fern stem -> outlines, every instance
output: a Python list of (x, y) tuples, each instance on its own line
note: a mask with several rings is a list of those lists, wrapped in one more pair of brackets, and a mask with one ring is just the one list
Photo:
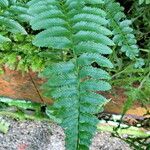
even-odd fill
[(147, 77), (146, 75), (140, 84), (141, 85), (137, 88), (140, 89), (142, 88), (144, 83), (146, 82), (150, 75), (150, 71), (147, 75)]
[(150, 53), (150, 49), (139, 49), (144, 52)]
[(117, 73), (112, 76), (112, 79), (119, 75), (123, 73), (130, 68), (131, 68), (133, 64), (128, 65), (124, 70), (123, 70)]

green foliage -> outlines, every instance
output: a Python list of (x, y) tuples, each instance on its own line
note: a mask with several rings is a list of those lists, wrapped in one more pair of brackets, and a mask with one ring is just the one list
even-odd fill
[[(48, 122), (50, 121), (45, 112), (45, 108), (44, 110), (42, 109), (46, 107), (45, 106), (44, 104), (33, 102), (26, 100), (18, 100), (2, 97), (0, 97), (0, 116), (5, 116), (13, 118), (17, 120), (27, 120), (25, 119), (40, 121), (48, 121)], [(1, 125), (0, 127), (1, 129)]]
[(116, 44), (117, 45), (122, 48), (120, 50), (123, 52), (125, 52), (126, 56), (130, 58), (131, 59), (135, 59), (138, 55), (139, 51), (138, 47), (136, 43), (137, 42), (134, 35), (133, 34), (133, 29), (129, 26), (133, 23), (131, 22), (133, 21), (126, 19), (126, 16), (123, 11), (124, 9), (125, 8), (121, 7), (119, 3), (114, 2), (114, 0), (106, 0), (105, 2), (105, 6), (104, 6), (107, 13), (107, 17), (109, 21), (109, 25), (110, 27), (113, 31), (113, 36), (114, 34), (113, 40)]
[[(11, 0), (7, 1), (5, 0), (1, 0), (0, 7), (0, 24), (1, 22), (0, 31), (0, 67), (6, 66), (13, 70), (20, 70), (23, 72), (27, 72), (30, 70), (35, 71), (33, 72), (38, 72), (42, 71), (45, 67), (46, 63), (50, 63), (52, 61), (56, 62), (71, 56), (66, 56), (59, 51), (58, 50), (55, 54), (53, 49), (50, 50), (52, 51), (48, 51), (48, 49), (41, 49), (34, 46), (31, 41), (34, 37), (34, 33), (33, 32), (30, 28), (28, 23), (31, 18), (32, 18), (27, 11), (29, 6), (25, 3), (28, 1), (19, 0), (21, 1)], [(0, 73), (4, 73), (2, 69), (0, 69)]]
[[(113, 66), (107, 58), (101, 55), (106, 55), (111, 54), (110, 46), (121, 47), (121, 51), (125, 53), (127, 57), (133, 60), (137, 60), (135, 66), (140, 68), (144, 63), (142, 59), (138, 58), (139, 50), (137, 46), (135, 37), (133, 34), (133, 30), (130, 26), (132, 21), (126, 19), (126, 17), (120, 4), (113, 1), (75, 1), (67, 0), (62, 1), (56, 0), (44, 2), (40, 0), (38, 2), (33, 0), (27, 4), (30, 5), (29, 13), (33, 15), (33, 17), (30, 23), (34, 30), (40, 30), (33, 41), (34, 46), (45, 48), (46, 47), (61, 51), (67, 54), (71, 54), (72, 58), (68, 61), (64, 60), (64, 62), (53, 64), (46, 68), (43, 74), (48, 80), (43, 86), (47, 97), (52, 97), (55, 101), (54, 105), (47, 108), (47, 112), (50, 117), (55, 116), (56, 121), (58, 117), (60, 123), (65, 130), (66, 136), (66, 147), (71, 150), (78, 149), (88, 149), (89, 145), (90, 145), (92, 136), (96, 128), (97, 121), (93, 114), (97, 113), (106, 102), (107, 101), (103, 96), (95, 94), (98, 91), (105, 91), (110, 89), (110, 85), (105, 80), (109, 80), (110, 78), (109, 74), (103, 70), (105, 66), (108, 70), (113, 67)], [(112, 41), (109, 37), (114, 36)], [(96, 64), (96, 68), (94, 64)], [(99, 110), (99, 106), (101, 106)]]
[[(73, 53), (73, 58), (69, 61), (53, 64), (46, 68), (42, 75), (48, 79), (43, 88), (47, 91), (46, 95), (52, 97), (55, 101), (54, 105), (48, 107), (47, 112), (51, 112), (57, 118), (61, 119), (61, 126), (65, 129), (66, 137), (66, 148), (70, 150), (87, 150), (91, 142), (91, 138), (95, 132), (98, 119), (94, 115), (98, 110), (98, 105), (104, 105), (107, 100), (101, 95), (95, 93), (98, 91), (108, 91), (111, 87), (105, 80), (111, 79), (107, 72), (102, 69), (106, 68), (112, 68), (113, 66), (111, 62), (105, 57), (101, 55), (106, 54), (110, 54), (112, 50), (108, 47), (114, 45), (113, 41), (108, 36), (112, 35), (112, 32), (107, 28), (108, 20), (106, 20), (106, 12), (92, 4), (97, 4), (97, 1), (64, 1), (52, 0), (44, 1), (40, 0), (37, 2), (34, 0), (29, 3), (30, 7), (29, 11), (33, 16), (31, 21), (31, 25), (34, 30), (43, 30), (37, 34), (33, 42), (34, 45), (38, 47), (47, 47)], [(98, 67), (93, 67), (92, 63), (97, 63)]]
[[(150, 75), (149, 77), (150, 69), (150, 43), (149, 39), (150, 23), (150, 16), (149, 5), (139, 5), (138, 1), (130, 0), (126, 1), (120, 1), (125, 8), (125, 12), (128, 18), (132, 18), (133, 25), (137, 42), (141, 49), (140, 55), (143, 60), (140, 59), (138, 65), (144, 63), (142, 62), (144, 59), (145, 64), (141, 66), (143, 67), (138, 68), (138, 69), (134, 67), (138, 64), (133, 64), (133, 62), (128, 60), (123, 56), (123, 57), (117, 53), (118, 54), (114, 53), (111, 59), (117, 60), (116, 67), (117, 68), (113, 70), (112, 84), (115, 86), (120, 86), (125, 89), (126, 93), (127, 99), (123, 106), (123, 116), (133, 105), (133, 104), (137, 103), (139, 104), (147, 110), (147, 113), (143, 116), (145, 117), (150, 114), (149, 113), (149, 109), (150, 99), (149, 89), (150, 89), (149, 85)], [(128, 143), (132, 148), (136, 150), (138, 149), (142, 150), (149, 149), (149, 143), (148, 141), (149, 137), (147, 138), (140, 138), (130, 137), (126, 138), (126, 139), (119, 136), (116, 136)], [(140, 122), (143, 128), (149, 128), (149, 118), (146, 119)]]
[(32, 42), (33, 36), (31, 35), (24, 35), (16, 34), (14, 35), (10, 35), (9, 38), (14, 42), (9, 42), (1, 44), (0, 45), (0, 65), (6, 64), (4, 65), (6, 66), (13, 70), (20, 70), (23, 72), (28, 72), (29, 69), (31, 69), (34, 71), (40, 71), (44, 68), (46, 60), (41, 55), (40, 57), (41, 50), (36, 48), (36, 47), (32, 45), (31, 40)]
[[(103, 110), (102, 107), (109, 101), (101, 95), (96, 92), (110, 90), (111, 86), (107, 81), (111, 79), (109, 72), (113, 74), (111, 81), (113, 85), (124, 85), (128, 84), (128, 98), (127, 102), (124, 107), (124, 113), (131, 106), (136, 99), (143, 99), (145, 103), (148, 101), (149, 89), (149, 74), (150, 57), (148, 48), (150, 46), (148, 37), (149, 29), (145, 30), (141, 29), (139, 33), (136, 28), (140, 28), (143, 24), (149, 27), (149, 9), (144, 9), (149, 6), (141, 5), (137, 12), (137, 16), (132, 16), (133, 20), (128, 20), (121, 5), (113, 0), (45, 0), (33, 0), (29, 2), (26, 0), (0, 0), (0, 66), (4, 65), (12, 69), (26, 72), (30, 70), (41, 72), (44, 68), (43, 76), (48, 81), (42, 86), (45, 92), (45, 96), (53, 98), (55, 102), (53, 106), (48, 106), (46, 110), (47, 114), (53, 119), (61, 124), (65, 131), (66, 135), (66, 148), (69, 150), (88, 150), (91, 143), (92, 136), (94, 135), (98, 121), (94, 114)], [(16, 106), (23, 109), (35, 107), (30, 103), (21, 101), (8, 101), (6, 102), (11, 106)], [(145, 37), (144, 40), (146, 41), (142, 46), (142, 54), (139, 59), (139, 50), (136, 39), (140, 41), (141, 35)], [(131, 24), (132, 22), (136, 30), (136, 36), (139, 38), (135, 38)], [(129, 88), (137, 82), (141, 82), (137, 89), (136, 87)], [(27, 115), (18, 114), (16, 115), (26, 118)], [(145, 14), (140, 19), (136, 19), (144, 12)], [(111, 59), (115, 67), (112, 67)], [(28, 25), (29, 21), (32, 28)], [(137, 26), (135, 22), (139, 22)], [(142, 4), (144, 1), (140, 1)]]
[[(150, 16), (149, 5), (140, 5), (139, 7), (138, 1), (134, 1), (133, 0), (126, 2), (122, 2), (122, 4), (125, 8), (126, 12), (128, 18), (132, 18), (133, 26), (135, 30), (135, 34), (138, 44), (140, 47), (140, 57), (143, 59), (137, 58), (137, 63), (133, 64), (133, 62), (128, 60), (123, 56), (113, 51), (113, 55), (111, 57), (112, 62), (114, 62), (116, 68), (112, 70), (113, 72), (112, 80), (112, 84), (115, 86), (121, 86), (125, 89), (127, 97), (128, 97), (127, 102), (131, 106), (132, 103), (139, 102), (145, 107), (150, 103), (149, 95), (147, 91), (149, 89), (148, 82), (150, 79), (149, 75), (150, 69), (150, 45), (149, 38), (150, 24), (149, 19), (150, 21)], [(129, 6), (129, 4), (133, 4)]]
[(150, 48), (149, 36), (150, 26), (150, 12), (149, 10), (150, 6), (148, 5), (141, 5), (139, 6), (137, 1), (133, 1), (133, 3), (130, 8), (130, 11), (127, 13), (131, 14), (127, 16), (133, 18), (133, 26), (135, 30), (136, 39), (137, 39), (139, 45), (142, 49), (143, 50), (141, 51), (145, 53), (142, 53), (142, 54), (142, 58), (144, 56), (145, 60), (147, 56), (145, 57), (144, 55), (146, 54), (145, 52), (148, 52)]
[(6, 122), (3, 118), (0, 117), (0, 132), (5, 133), (7, 133), (9, 129), (9, 126), (10, 124)]
[(30, 16), (28, 15), (27, 10), (28, 10), (26, 6), (22, 4), (18, 3), (13, 2), (15, 1), (7, 0), (1, 0), (0, 3), (0, 25), (1, 23), (0, 30), (0, 43), (7, 42), (11, 40), (8, 38), (8, 34), (11, 33), (16, 33), (27, 34), (26, 30), (24, 28), (20, 23), (25, 21), (29, 21)]
[(149, 4), (150, 4), (150, 0), (139, 0), (139, 3), (140, 5), (144, 3)]
[(125, 115), (126, 111), (130, 109), (130, 107), (132, 107), (135, 101), (136, 101), (140, 102), (142, 106), (144, 106), (147, 110), (147, 106), (149, 106), (150, 104), (150, 72), (147, 76), (146, 75), (144, 79), (143, 79), (138, 87), (133, 87), (131, 86), (126, 88), (127, 92), (126, 93), (128, 97), (126, 102), (124, 106), (123, 106), (124, 108), (123, 110)]
[(38, 103), (34, 103), (29, 101), (21, 100), (16, 100), (8, 98), (5, 98), (1, 97), (0, 100), (0, 102), (8, 105), (9, 106), (14, 106), (18, 108), (22, 109), (26, 110), (24, 109), (36, 110), (37, 111), (41, 109), (41, 105)]
[[(16, 69), (21, 70), (23, 70), (23, 61), (26, 61), (26, 59), (22, 60), (23, 54), (27, 54), (27, 50), (25, 51), (26, 48), (28, 48), (28, 52), (32, 45), (31, 42), (31, 38), (29, 41), (29, 36), (27, 36), (27, 33), (24, 27), (23, 26), (24, 23), (29, 22), (30, 18), (30, 16), (27, 12), (28, 8), (26, 4), (11, 0), (1, 0), (0, 3), (0, 25), (1, 23), (0, 30), (0, 64), (1, 66), (4, 65), (4, 64), (12, 69), (18, 68)], [(20, 42), (24, 42), (24, 40), (25, 40), (31, 43), (24, 45)], [(24, 66), (24, 67), (25, 72), (28, 68)], [(17, 67), (14, 65), (18, 64), (18, 66)], [(28, 57), (28, 55), (24, 56), (27, 57)], [(32, 50), (30, 53), (31, 54)], [(22, 50), (22, 54), (21, 52)]]

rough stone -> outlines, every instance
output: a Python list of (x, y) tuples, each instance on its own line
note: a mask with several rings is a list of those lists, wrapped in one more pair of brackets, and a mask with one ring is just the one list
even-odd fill
[[(65, 150), (65, 144), (64, 140), (65, 136), (63, 131), (61, 127), (53, 123), (26, 121), (22, 122), (9, 119), (6, 120), (11, 124), (9, 132), (5, 134), (0, 133), (0, 150)], [(110, 136), (110, 135), (111, 134), (102, 132), (103, 133), (96, 133), (95, 137), (93, 139), (92, 146), (91, 144), (90, 150), (131, 150), (127, 144), (119, 139)]]

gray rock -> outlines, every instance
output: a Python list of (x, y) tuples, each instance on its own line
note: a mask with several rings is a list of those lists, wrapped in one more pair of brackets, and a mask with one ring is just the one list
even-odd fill
[[(61, 127), (55, 124), (51, 123), (42, 122), (28, 121), (23, 122), (17, 121), (11, 119), (7, 119), (7, 120), (10, 124), (10, 129), (8, 133), (4, 134), (0, 133), (0, 150), (65, 150), (64, 144), (65, 146), (64, 138), (65, 136)], [(101, 133), (97, 133), (93, 139), (92, 146), (91, 144), (90, 150), (131, 150), (126, 143), (125, 143), (119, 139), (111, 137), (109, 133), (105, 133), (103, 132)]]

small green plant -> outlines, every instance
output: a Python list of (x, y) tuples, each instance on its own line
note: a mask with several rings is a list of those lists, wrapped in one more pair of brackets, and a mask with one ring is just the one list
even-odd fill
[[(143, 59), (138, 59), (138, 63), (134, 64), (134, 62), (126, 59), (125, 57), (115, 52), (112, 55), (110, 59), (111, 59), (113, 63), (115, 63), (116, 68), (112, 70), (113, 72), (112, 81), (112, 85), (116, 86), (120, 86), (124, 88), (125, 88), (126, 93), (127, 97), (127, 104), (129, 102), (128, 101), (132, 101), (133, 104), (138, 101), (141, 105), (143, 108), (143, 106), (147, 108), (147, 107), (150, 103), (149, 94), (149, 82), (150, 78), (149, 74), (150, 70), (150, 47), (149, 36), (150, 24), (149, 20), (150, 16), (149, 9), (149, 5), (140, 5), (139, 6), (138, 1), (130, 1), (126, 2), (122, 2), (122, 5), (124, 5), (126, 9), (127, 17), (131, 17), (132, 19), (134, 29), (137, 42), (140, 47), (140, 57)], [(132, 3), (133, 4), (129, 7), (128, 3)]]
[[(0, 64), (1, 66), (7, 63), (7, 67), (8, 66), (12, 69), (14, 69), (14, 63), (16, 63), (20, 56), (17, 55), (16, 47), (13, 54), (12, 52), (13, 46), (14, 45), (15, 45), (16, 40), (21, 42), (24, 40), (24, 36), (28, 35), (26, 29), (22, 25), (30, 20), (30, 17), (27, 12), (28, 9), (25, 4), (21, 3), (17, 1), (9, 0), (1, 0), (0, 3), (0, 25), (1, 23), (0, 30)], [(14, 36), (13, 38), (11, 37)], [(17, 36), (18, 34), (18, 38)]]
[(24, 28), (21, 24), (21, 22), (27, 21), (24, 19), (26, 19), (25, 16), (29, 16), (27, 14), (27, 8), (25, 6), (18, 3), (18, 4), (14, 1), (5, 0), (1, 0), (0, 3), (0, 25), (1, 23), (0, 29), (1, 33), (0, 31), (0, 43), (6, 42), (10, 42), (11, 41), (8, 36), (9, 33), (14, 33), (14, 34), (16, 33), (27, 34), (26, 30)]
[(18, 0), (13, 1), (9, 0), (1, 0), (0, 3), (0, 56), (0, 72), (4, 71), (2, 69), (3, 65), (13, 70), (19, 70), (23, 72), (23, 73), (27, 72), (31, 70), (35, 72), (41, 72), (45, 67), (46, 63), (50, 63), (52, 61), (56, 62), (62, 60), (62, 53), (58, 52), (54, 54), (53, 50), (49, 51), (47, 50), (49, 49), (43, 49), (45, 50), (35, 47), (32, 43), (32, 41), (34, 37), (34, 33), (29, 26), (29, 22), (31, 18), (31, 17), (27, 11), (28, 11), (28, 5), (25, 3), (28, 1)]

